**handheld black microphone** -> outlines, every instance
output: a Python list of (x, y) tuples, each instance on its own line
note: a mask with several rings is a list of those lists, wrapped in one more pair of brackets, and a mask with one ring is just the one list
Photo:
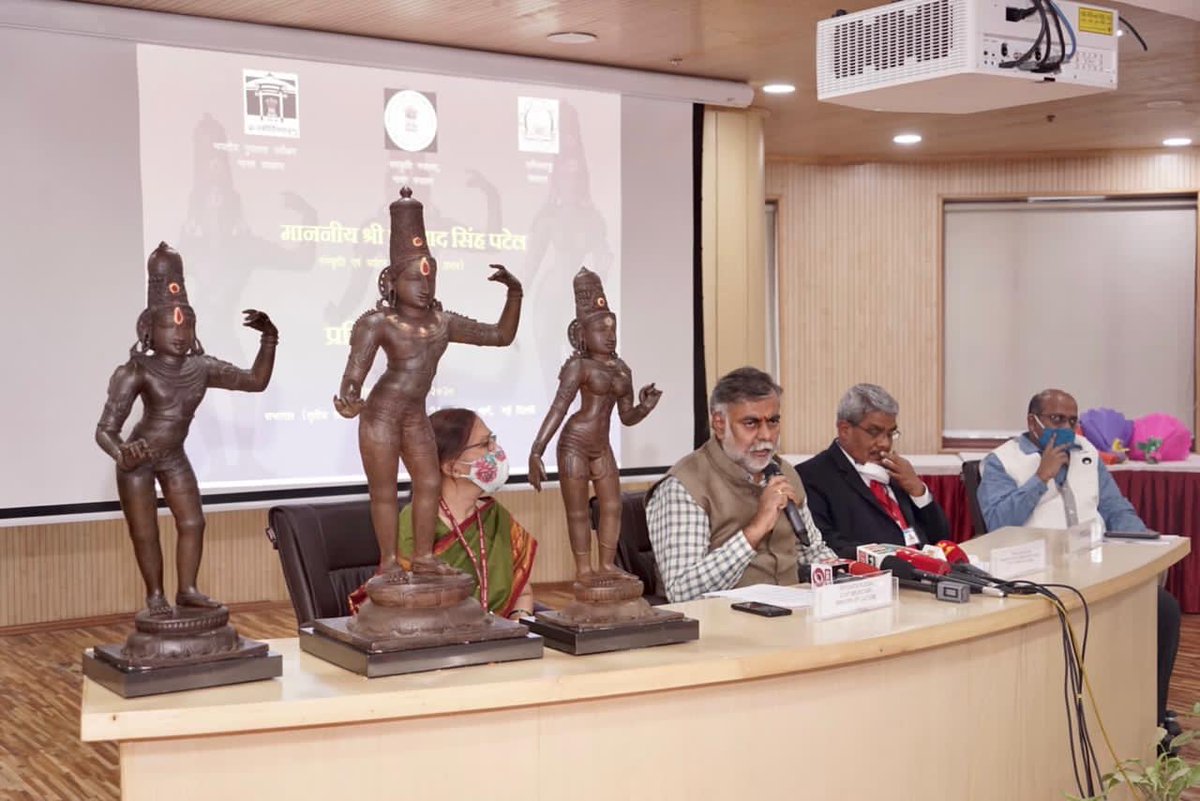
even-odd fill
[[(799, 509), (793, 501), (789, 499), (786, 504), (784, 512), (800, 543), (806, 546), (810, 545), (810, 541), (806, 527), (800, 515)], [(769, 479), (782, 473), (778, 464), (770, 460), (763, 470), (764, 478)]]

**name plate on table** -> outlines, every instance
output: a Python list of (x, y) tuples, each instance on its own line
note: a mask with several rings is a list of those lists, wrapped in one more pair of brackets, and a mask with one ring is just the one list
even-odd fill
[(991, 574), (999, 578), (1008, 580), (1044, 571), (1046, 567), (1047, 549), (1044, 539), (1009, 547), (994, 548), (991, 552), (989, 561)]
[(1104, 531), (1103, 524), (1098, 520), (1092, 520), (1087, 522), (1078, 524), (1066, 530), (1066, 551), (1068, 555), (1088, 551), (1103, 544), (1104, 540)]
[(823, 620), (875, 609), (888, 606), (894, 603), (896, 596), (896, 581), (889, 570), (873, 575), (840, 580), (830, 584), (814, 588), (812, 594), (814, 619)]

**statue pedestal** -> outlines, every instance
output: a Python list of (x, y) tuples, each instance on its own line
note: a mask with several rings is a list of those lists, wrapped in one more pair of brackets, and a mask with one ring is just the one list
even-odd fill
[(563, 618), (560, 612), (539, 612), (533, 620), (524, 620), (530, 631), (543, 637), (548, 648), (575, 655), (581, 655), (686, 642), (699, 639), (699, 622), (678, 612), (650, 608), (649, 615), (638, 620), (612, 623), (573, 623)]
[(267, 644), (241, 638), (229, 623), (229, 613), (226, 607), (200, 608), (177, 606), (164, 613), (143, 610), (135, 616), (135, 630), (122, 645), (100, 645), (84, 652), (83, 674), (125, 698), (226, 685), (282, 676), (281, 656), (269, 654)]
[(532, 631), (543, 636), (550, 648), (574, 655), (579, 655), (679, 643), (699, 639), (699, 622), (680, 613), (651, 607), (642, 596), (643, 583), (632, 575), (620, 572), (614, 574), (594, 574), (576, 582), (574, 589), (575, 600), (563, 609), (538, 613), (532, 621), (525, 621)]
[(422, 643), (419, 637), (408, 643), (403, 640), (373, 641), (355, 636), (347, 627), (350, 617), (319, 619), (314, 625), (300, 629), (299, 642), (301, 650), (357, 674), (370, 678), (490, 663), (542, 658), (544, 641), (521, 624), (493, 617), (499, 637), (465, 642), (451, 638), (441, 644)]
[(282, 656), (269, 652), (266, 643), (241, 639), (236, 650), (212, 661), (198, 661), (171, 666), (145, 667), (134, 665), (123, 655), (124, 645), (102, 645), (86, 650), (83, 657), (83, 675), (124, 698), (130, 698), (276, 678), (282, 675)]
[(369, 597), (355, 616), (321, 619), (300, 630), (300, 646), (305, 652), (369, 678), (496, 662), (541, 658), (543, 651), (542, 639), (518, 623), (489, 614), (470, 596), (475, 581), (464, 574), (442, 575), (422, 575), (399, 572), (375, 576), (365, 585)]

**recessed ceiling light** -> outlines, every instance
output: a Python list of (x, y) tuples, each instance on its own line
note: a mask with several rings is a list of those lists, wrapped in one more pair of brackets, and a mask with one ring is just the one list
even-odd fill
[(785, 83), (772, 83), (766, 84), (762, 87), (763, 92), (770, 94), (789, 94), (795, 92), (796, 87), (794, 85)]
[(901, 133), (893, 137), (893, 142), (902, 145), (913, 145), (921, 142), (923, 137), (919, 134), (913, 133)]
[(1192, 139), (1185, 137), (1171, 137), (1163, 140), (1162, 145), (1170, 147), (1182, 147), (1192, 145)]
[(585, 32), (559, 32), (548, 35), (547, 39), (552, 42), (562, 44), (583, 44), (595, 41), (598, 37), (594, 34)]

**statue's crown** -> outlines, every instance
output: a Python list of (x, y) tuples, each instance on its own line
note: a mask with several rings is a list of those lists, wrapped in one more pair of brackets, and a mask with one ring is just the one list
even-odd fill
[(189, 305), (186, 288), (184, 281), (182, 260), (180, 254), (163, 241), (150, 255), (147, 264), (147, 308), (153, 310), (166, 307)]
[(423, 204), (412, 198), (412, 189), (406, 186), (400, 190), (400, 197), (389, 205), (391, 225), (389, 255), (390, 265), (397, 266), (410, 262), (420, 257), (430, 257), (423, 214)]
[(598, 313), (612, 313), (606, 298), (601, 280), (598, 275), (582, 266), (573, 280), (576, 314), (576, 319), (582, 321), (586, 318)]

